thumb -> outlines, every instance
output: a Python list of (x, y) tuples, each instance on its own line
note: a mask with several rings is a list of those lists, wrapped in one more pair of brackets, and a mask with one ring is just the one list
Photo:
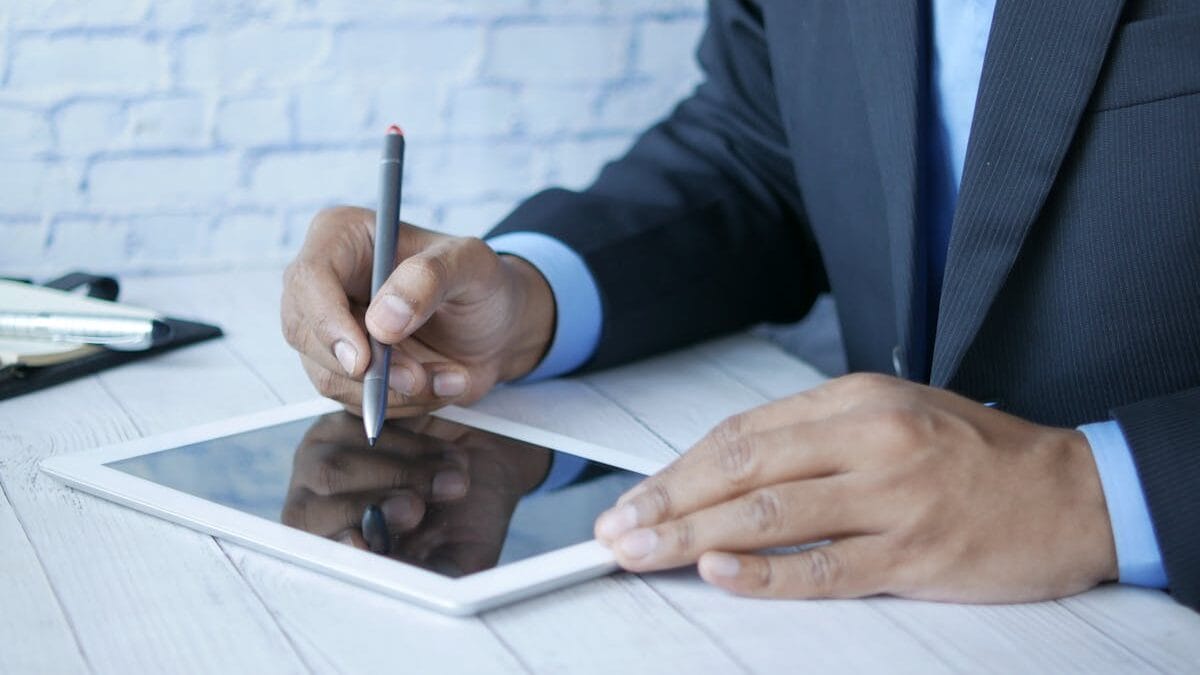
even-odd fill
[(403, 260), (392, 273), (372, 300), (365, 317), (367, 329), (376, 339), (385, 344), (396, 344), (409, 336), (424, 324), (443, 302), (459, 297), (467, 292), (477, 280), (482, 270), (488, 269), (489, 258), (495, 258), (495, 253), (479, 239), (470, 238), (444, 241)]

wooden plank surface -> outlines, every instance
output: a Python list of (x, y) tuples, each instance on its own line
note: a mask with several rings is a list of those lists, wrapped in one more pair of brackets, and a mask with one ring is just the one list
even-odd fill
[[(87, 668), (77, 641), (35, 551), (3, 490), (4, 475), (3, 462), (0, 460), (0, 574), (4, 580), (0, 584), (0, 637), (4, 644), (26, 646), (19, 649), (0, 648), (0, 672), (9, 673), (40, 672), (86, 672)], [(0, 457), (15, 445), (17, 439), (0, 430)]]
[[(41, 457), (310, 398), (314, 391), (278, 332), (279, 269), (129, 280), (126, 298), (162, 310), (222, 323), (227, 338), (0, 405), (0, 571), (29, 583), (0, 588), (0, 603), (26, 609), (27, 624), (1, 617), (0, 670), (176, 671), (354, 672), (383, 667), (425, 672), (773, 672), (805, 668), (833, 672), (984, 670), (1188, 671), (1200, 663), (1200, 616), (1157, 592), (1110, 586), (1054, 603), (990, 607), (939, 605), (886, 598), (833, 602), (756, 601), (732, 597), (703, 584), (691, 569), (650, 576), (616, 575), (463, 620), (446, 618), (68, 489), (35, 472)], [(820, 383), (818, 373), (757, 338), (734, 336), (631, 366), (567, 380), (501, 388), (479, 405), (480, 409), (667, 462), (725, 416)]]
[[(87, 665), (99, 672), (140, 672), (270, 670), (281, 672), (306, 670), (273, 620), (211, 538), (63, 486), (37, 470), (37, 462), (44, 457), (119, 441), (140, 433), (97, 378), (89, 378), (0, 404), (0, 428), (6, 429), (2, 470), (5, 490), (72, 627)], [(23, 651), (56, 653), (63, 646), (34, 637), (27, 643), (5, 647)], [(64, 663), (68, 663), (77, 650), (64, 650)]]

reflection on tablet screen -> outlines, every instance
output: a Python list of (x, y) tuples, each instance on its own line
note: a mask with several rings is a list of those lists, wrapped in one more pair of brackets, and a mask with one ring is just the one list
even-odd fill
[[(589, 540), (595, 517), (642, 476), (436, 417), (388, 421), (374, 449), (366, 444), (361, 419), (345, 413), (333, 413), (175, 448), (111, 463), (106, 466), (219, 504), (454, 577), (461, 576)], [(559, 488), (544, 483), (554, 465), (581, 464), (577, 479)]]

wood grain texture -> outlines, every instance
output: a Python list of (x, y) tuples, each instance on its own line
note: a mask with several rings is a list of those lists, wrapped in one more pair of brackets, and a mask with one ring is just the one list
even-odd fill
[(379, 671), (438, 673), (522, 673), (527, 671), (516, 657), (480, 619), (447, 617), (226, 542), (219, 543), (266, 605), (310, 668), (317, 673), (357, 673)]
[[(3, 491), (4, 473), (0, 467), (0, 575), (4, 579), (0, 586), (0, 635), (4, 644), (23, 646), (19, 649), (0, 647), (0, 672), (11, 673), (36, 672), (87, 672), (87, 666), (71, 628), (32, 545)], [(6, 433), (0, 430), (0, 455), (7, 454), (16, 442)]]
[[(1, 466), (7, 495), (19, 516), (78, 639), (83, 657), (91, 668), (104, 672), (137, 672), (266, 670), (300, 672), (306, 670), (271, 618), (211, 538), (67, 488), (37, 471), (37, 462), (44, 457), (126, 439), (139, 434), (127, 415), (94, 377), (5, 402), (0, 409), (0, 426), (8, 437)], [(6, 640), (6, 650), (35, 652), (61, 649), (61, 645), (36, 640), (15, 646)], [(77, 651), (67, 649), (62, 658), (68, 664)]]
[(1162, 592), (1120, 585), (1108, 585), (1083, 594), (1059, 600), (1059, 604), (1108, 637), (1124, 646), (1141, 660), (1161, 671), (1177, 673), (1200, 671), (1200, 615), (1179, 604)]
[(483, 618), (532, 671), (550, 673), (732, 673), (746, 670), (734, 658), (660, 595), (635, 576), (617, 575), (558, 591), (489, 612)]
[(1150, 665), (1129, 649), (1080, 620), (1055, 602), (1002, 605), (970, 606), (910, 601), (891, 598), (878, 598), (871, 601), (900, 626), (926, 644), (936, 644), (939, 655), (956, 671), (966, 670), (1001, 673), (1022, 672), (1145, 672)]
[[(0, 670), (174, 671), (355, 672), (384, 668), (428, 672), (773, 672), (802, 669), (837, 672), (1047, 671), (1189, 671), (1200, 662), (1200, 617), (1157, 592), (1111, 586), (1050, 604), (979, 607), (918, 603), (890, 598), (829, 602), (760, 601), (737, 598), (703, 584), (692, 569), (645, 576), (618, 574), (464, 620), (444, 617), (65, 488), (35, 472), (36, 461), (45, 456), (311, 398), (313, 390), (278, 330), (279, 271), (260, 271), (129, 280), (125, 293), (130, 301), (224, 325), (228, 337), (0, 405), (0, 569), (6, 574), (0, 602), (27, 609), (34, 622), (17, 624), (0, 610)], [(577, 378), (500, 388), (478, 405), (487, 412), (666, 462), (684, 451), (720, 419), (822, 382), (821, 375), (759, 338), (732, 336), (633, 365)]]

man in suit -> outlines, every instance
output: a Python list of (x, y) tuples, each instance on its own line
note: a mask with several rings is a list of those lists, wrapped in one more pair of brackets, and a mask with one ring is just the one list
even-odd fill
[[(666, 470), (633, 489), (596, 522), (597, 535), (631, 571), (661, 569), (697, 562), (706, 581), (740, 594), (782, 597), (841, 597), (888, 593), (918, 598), (990, 602), (1054, 598), (1112, 580), (1164, 588), (1192, 607), (1200, 601), (1200, 280), (1200, 14), (1189, 0), (1006, 0), (788, 1), (714, 0), (699, 56), (706, 78), (697, 91), (582, 192), (548, 190), (524, 202), (482, 242), (404, 227), (397, 269), (377, 298), (368, 298), (371, 212), (345, 208), (319, 213), (286, 281), (283, 326), (318, 388), (356, 411), (369, 352), (365, 332), (396, 346), (389, 414), (406, 415), (481, 397), (496, 382), (609, 366), (758, 322), (794, 320), (826, 289), (836, 296), (851, 376), (729, 419)], [(830, 541), (798, 552), (760, 556), (765, 547)]]

